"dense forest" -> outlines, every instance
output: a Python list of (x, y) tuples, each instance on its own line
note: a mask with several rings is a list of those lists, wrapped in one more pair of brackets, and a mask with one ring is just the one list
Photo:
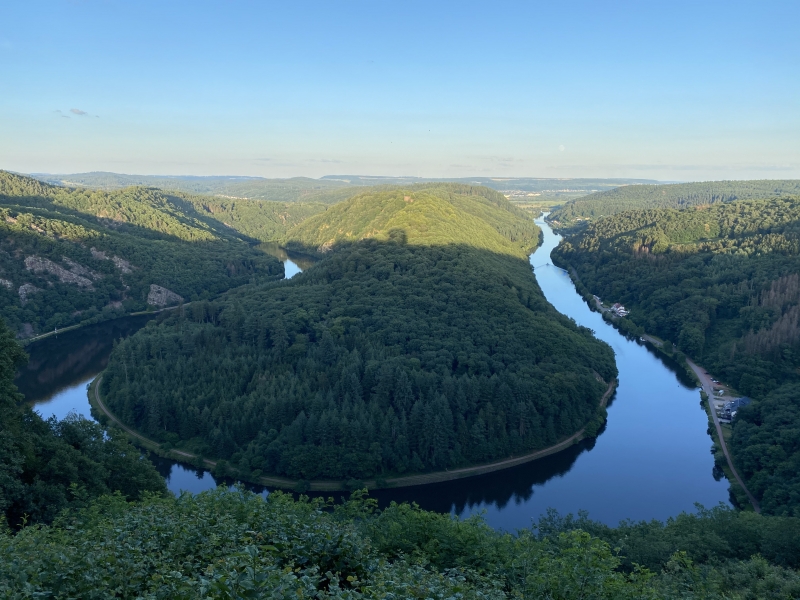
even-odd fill
[(752, 180), (750, 181), (721, 181), (658, 185), (623, 185), (612, 190), (595, 193), (569, 202), (552, 213), (549, 219), (562, 228), (576, 225), (582, 221), (611, 215), (630, 210), (643, 209), (672, 208), (676, 209), (749, 199), (760, 199), (800, 194), (800, 180)]
[[(332, 228), (339, 226), (339, 214), (346, 213), (367, 239), (335, 243), (327, 257), (307, 272), (277, 284), (249, 285), (227, 293), (216, 302), (197, 302), (180, 314), (165, 316), (117, 346), (103, 377), (101, 391), (109, 407), (125, 421), (163, 443), (178, 444), (206, 456), (224, 459), (240, 474), (255, 480), (264, 472), (301, 479), (330, 478), (345, 481), (406, 472), (425, 471), (490, 460), (547, 446), (591, 423), (594, 432), (603, 419), (597, 403), (616, 374), (612, 350), (549, 306), (535, 282), (525, 255), (538, 240), (539, 229), (495, 191), (447, 185), (362, 195), (328, 210)], [(308, 245), (307, 227), (302, 224), (291, 233)]]
[(478, 516), (466, 520), (424, 511), (407, 504), (393, 504), (381, 511), (360, 493), (342, 505), (272, 492), (266, 499), (244, 491), (220, 489), (195, 496), (149, 497), (133, 505), (110, 495), (85, 508), (62, 514), (53, 526), (27, 527), (15, 535), (0, 530), (0, 594), (5, 597), (102, 598), (346, 598), (491, 599), (550, 598), (556, 600), (752, 600), (800, 598), (799, 558), (800, 519), (765, 517), (722, 509), (681, 516), (666, 523), (625, 523), (616, 530), (587, 520), (550, 514), (532, 527), (512, 534), (491, 529)]
[(800, 363), (800, 279), (800, 197), (788, 197), (758, 200), (747, 200), (682, 210), (662, 209), (626, 212), (598, 220), (561, 244), (552, 256), (560, 263), (574, 268), (583, 286), (608, 301), (623, 303), (630, 311), (627, 329), (652, 333), (676, 343), (679, 349), (738, 390), (758, 400), (740, 412), (734, 425), (731, 444), (736, 462), (765, 512), (800, 515), (800, 479), (797, 466), (800, 455), (800, 398), (796, 393)]
[(283, 274), (282, 264), (256, 247), (257, 240), (242, 235), (211, 216), (217, 204), (207, 203), (204, 211), (197, 209), (187, 200), (145, 188), (133, 188), (112, 192), (60, 188), (4, 172), (0, 175), (0, 314), (21, 337), (85, 322), (91, 322), (154, 306), (213, 297), (231, 288), (253, 281), (280, 279)]
[(179, 193), (175, 195), (184, 200), (197, 212), (215, 220), (244, 235), (262, 242), (275, 242), (284, 238), (289, 230), (309, 217), (325, 211), (327, 207), (321, 203), (287, 203), (256, 200), (230, 199), (191, 195)]

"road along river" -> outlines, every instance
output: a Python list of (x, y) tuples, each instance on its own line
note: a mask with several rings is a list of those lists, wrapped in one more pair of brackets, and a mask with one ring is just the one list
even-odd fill
[[(584, 303), (565, 272), (550, 264), (550, 252), (561, 239), (540, 219), (545, 242), (529, 259), (539, 284), (548, 300), (561, 312), (590, 328), (614, 349), (619, 371), (619, 386), (608, 407), (608, 424), (596, 440), (585, 440), (551, 456), (502, 471), (443, 483), (372, 492), (383, 505), (392, 500), (417, 502), (421, 507), (465, 516), (483, 511), (489, 525), (508, 530), (526, 527), (551, 507), (563, 514), (587, 509), (590, 517), (614, 525), (622, 519), (665, 519), (684, 511), (693, 511), (696, 501), (708, 507), (729, 502), (728, 483), (715, 472), (707, 421), (697, 386), (640, 342), (627, 340)], [(125, 319), (71, 332), (27, 346), (33, 360), (17, 382), (43, 415), (63, 417), (70, 409), (90, 417), (86, 389), (87, 384), (105, 366), (113, 337), (127, 336), (145, 323), (125, 325)], [(155, 457), (156, 463), (174, 493), (184, 490), (198, 492), (218, 484), (212, 474)]]

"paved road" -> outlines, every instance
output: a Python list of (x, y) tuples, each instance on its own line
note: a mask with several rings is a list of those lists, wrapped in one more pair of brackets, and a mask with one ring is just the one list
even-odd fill
[(720, 444), (729, 467), (733, 475), (748, 497), (756, 513), (760, 513), (761, 511), (759, 503), (746, 486), (735, 468), (731, 457), (726, 445), (723, 435), (720, 422), (713, 404), (713, 385), (711, 380), (704, 370), (687, 358), (686, 362), (698, 377), (707, 396), (707, 401), (717, 433)]
[[(98, 406), (108, 418), (127, 433), (137, 438), (146, 444), (158, 446), (158, 443), (143, 436), (125, 425), (114, 416), (105, 406), (100, 398), (99, 389), (102, 376), (99, 376), (94, 385), (94, 395)], [(174, 449), (170, 452), (189, 458), (197, 459), (197, 455)], [(217, 463), (205, 459), (205, 463), (213, 467)]]

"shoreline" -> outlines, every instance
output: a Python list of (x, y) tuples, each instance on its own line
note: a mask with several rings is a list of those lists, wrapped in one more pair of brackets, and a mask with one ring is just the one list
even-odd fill
[[(377, 485), (378, 478), (363, 481), (363, 487), (370, 489), (386, 489), (410, 487), (448, 481), (476, 476), (506, 469), (537, 460), (564, 450), (584, 439), (586, 424), (579, 431), (549, 447), (537, 450), (517, 457), (513, 456), (487, 463), (448, 470), (385, 478), (381, 486)], [(99, 386), (103, 376), (101, 372), (91, 383), (87, 391), (90, 405), (107, 419), (117, 426), (137, 444), (164, 457), (197, 466), (198, 455), (176, 449), (163, 450), (158, 442), (149, 439), (123, 423), (107, 408), (100, 397)], [(250, 483), (289, 490), (295, 490), (302, 484), (306, 484), (304, 491), (320, 492), (327, 491), (347, 491), (346, 482), (333, 480), (297, 480), (276, 476), (263, 476)], [(616, 389), (618, 380), (613, 379), (599, 401), (598, 408), (604, 408)], [(202, 458), (204, 468), (214, 469), (220, 461), (214, 461)]]
[[(606, 316), (609, 311), (593, 295), (591, 302), (585, 294), (581, 294), (591, 310), (600, 313), (604, 320), (617, 330), (622, 335), (628, 337), (637, 337), (653, 346), (659, 353), (671, 359), (684, 368), (688, 375), (696, 380), (700, 388), (706, 395), (707, 412), (719, 439), (718, 444), (722, 450), (726, 460), (728, 468), (733, 478), (724, 473), (732, 489), (736, 486), (741, 490), (756, 513), (760, 513), (760, 504), (747, 487), (736, 469), (724, 438), (719, 420), (712, 404), (713, 392), (713, 387), (710, 382), (705, 381), (705, 369), (699, 366), (683, 353), (675, 349), (673, 354), (666, 353), (663, 345), (668, 344), (674, 349), (672, 342), (662, 340), (645, 332), (633, 333), (624, 331), (619, 325), (622, 317)], [(570, 268), (566, 269), (578, 291), (578, 284), (585, 288), (571, 265), (566, 265)], [(716, 443), (714, 436), (710, 435), (711, 439)], [(730, 491), (733, 495), (737, 495), (734, 491)]]
[(695, 364), (690, 358), (686, 357), (686, 363), (692, 370), (700, 381), (701, 387), (706, 395), (706, 402), (719, 439), (719, 444), (727, 461), (728, 466), (736, 481), (745, 493), (755, 512), (760, 513), (761, 511), (759, 503), (747, 487), (733, 464), (733, 460), (728, 450), (724, 437), (719, 419), (712, 403), (713, 393), (713, 386), (704, 369)]
[(189, 306), (191, 302), (166, 307), (156, 310), (146, 310), (123, 314), (106, 319), (102, 319), (97, 321), (89, 321), (72, 325), (56, 331), (52, 331), (32, 337), (18, 340), (18, 343), (24, 347), (31, 343), (37, 342), (59, 334), (76, 330), (81, 328), (126, 318), (148, 315), (156, 315), (164, 311), (177, 309), (181, 307)]

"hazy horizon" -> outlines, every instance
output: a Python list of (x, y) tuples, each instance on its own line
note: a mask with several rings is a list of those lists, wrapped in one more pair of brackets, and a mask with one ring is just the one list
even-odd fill
[(486, 2), (377, 4), (357, 1), (342, 7), (314, 1), (282, 6), (256, 3), (173, 2), (52, 1), (7, 4), (0, 8), (0, 73), (6, 86), (0, 98), (0, 168), (21, 172), (68, 174), (92, 172), (204, 175), (239, 173), (270, 178), (301, 176), (316, 178), (333, 172), (426, 177), (519, 177), (522, 172), (543, 178), (635, 178), (674, 181), (800, 178), (800, 41), (792, 29), (800, 16), (797, 2), (545, 3)]

